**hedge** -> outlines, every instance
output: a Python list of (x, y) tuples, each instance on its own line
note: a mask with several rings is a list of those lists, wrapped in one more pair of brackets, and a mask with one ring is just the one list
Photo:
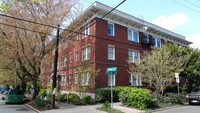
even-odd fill
[(132, 87), (128, 87), (126, 88), (122, 91), (120, 92), (119, 96), (119, 100), (125, 105), (132, 107), (141, 109), (145, 109), (151, 106), (149, 105), (152, 104), (152, 97), (149, 91), (146, 90), (141, 88)]
[[(110, 101), (111, 99), (111, 88), (109, 87), (107, 88), (101, 88), (97, 89), (95, 93), (96, 93), (96, 97), (95, 98), (97, 102), (104, 103), (107, 101)], [(116, 86), (118, 87), (113, 87), (113, 102), (119, 102), (119, 93), (125, 88), (129, 86)]]

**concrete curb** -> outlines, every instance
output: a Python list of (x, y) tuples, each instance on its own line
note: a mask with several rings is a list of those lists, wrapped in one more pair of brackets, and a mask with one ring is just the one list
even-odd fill
[(186, 105), (177, 105), (175, 106), (168, 107), (164, 108), (162, 108), (155, 110), (147, 111), (144, 113), (151, 113), (159, 111), (161, 111), (169, 109), (176, 108), (184, 106), (188, 106)]
[(25, 105), (38, 113), (40, 113), (42, 112), (37, 109), (27, 104), (25, 104)]

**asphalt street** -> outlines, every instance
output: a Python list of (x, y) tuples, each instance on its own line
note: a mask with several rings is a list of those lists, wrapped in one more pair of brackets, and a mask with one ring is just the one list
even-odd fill
[(152, 113), (200, 113), (200, 105), (187, 105), (189, 106), (184, 106), (175, 108), (171, 108), (166, 110), (154, 112)]
[(0, 113), (37, 113), (23, 104), (5, 104), (4, 100), (1, 99), (1, 94), (0, 97)]

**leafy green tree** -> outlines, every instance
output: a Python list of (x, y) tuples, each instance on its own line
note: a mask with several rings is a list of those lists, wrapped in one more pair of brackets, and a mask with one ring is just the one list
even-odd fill
[(158, 101), (161, 97), (162, 98), (165, 88), (172, 83), (173, 79), (174, 81), (175, 72), (182, 72), (186, 65), (190, 56), (190, 53), (185, 51), (185, 47), (183, 47), (173, 44), (165, 44), (167, 45), (163, 45), (162, 48), (151, 48), (154, 49), (149, 52), (151, 53), (145, 53), (143, 57), (142, 57), (140, 61), (136, 61), (136, 63), (135, 64), (131, 63), (129, 63), (130, 68), (129, 66), (130, 73), (131, 73), (137, 78), (141, 77), (143, 82), (148, 84), (154, 86), (156, 90), (155, 91)]
[(192, 52), (191, 56), (185, 70), (182, 73), (183, 77), (184, 76), (187, 88), (187, 91), (190, 92), (191, 92), (191, 90), (195, 87), (196, 87), (200, 86), (200, 51), (197, 49), (193, 50), (191, 50)]

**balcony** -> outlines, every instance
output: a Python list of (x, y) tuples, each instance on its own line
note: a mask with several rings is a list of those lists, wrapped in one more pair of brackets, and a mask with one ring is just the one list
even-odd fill
[(142, 42), (144, 45), (148, 45), (149, 46), (154, 45), (153, 40), (149, 38), (149, 37), (144, 35), (143, 38)]

